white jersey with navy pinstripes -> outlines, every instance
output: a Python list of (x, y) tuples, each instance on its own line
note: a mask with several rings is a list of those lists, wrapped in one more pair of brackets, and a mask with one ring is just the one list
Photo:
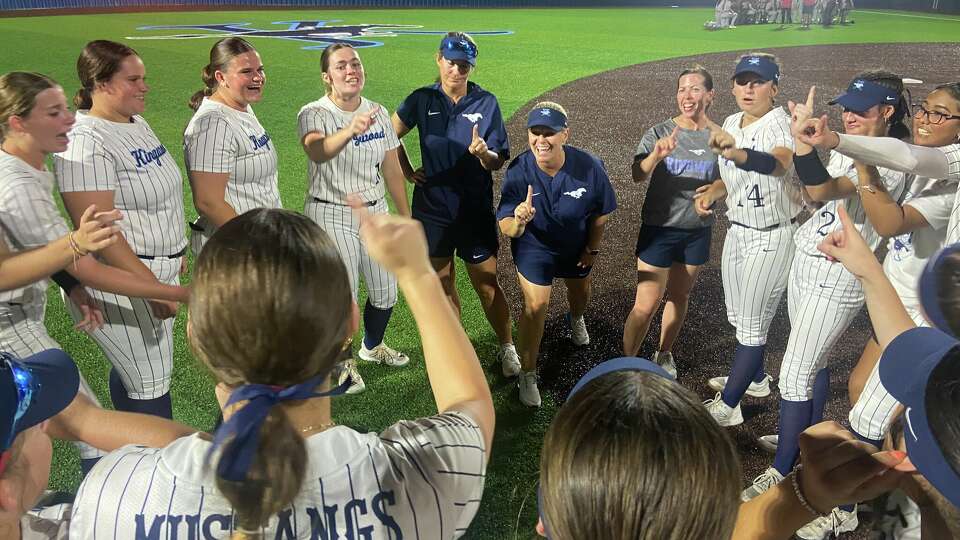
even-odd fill
[(186, 245), (182, 179), (179, 166), (142, 117), (134, 116), (129, 123), (114, 122), (91, 116), (85, 111), (78, 111), (67, 150), (54, 156), (55, 173), (61, 192), (110, 191), (114, 193), (114, 206), (124, 214), (124, 219), (118, 222), (127, 242), (137, 255), (164, 256), (179, 253)]
[[(859, 196), (854, 194), (845, 199), (827, 201), (820, 207), (811, 211), (811, 217), (799, 227), (794, 237), (795, 244), (799, 252), (814, 256), (823, 256), (817, 247), (828, 234), (843, 228), (837, 213), (839, 207), (843, 205), (854, 224), (872, 251), (878, 247), (882, 239), (868, 219)], [(846, 177), (855, 187), (859, 181), (853, 159), (831, 150), (826, 169), (832, 178)], [(896, 201), (901, 200), (906, 184), (913, 179), (904, 173), (879, 167), (880, 179), (892, 199)]]
[(308, 196), (328, 202), (347, 205), (346, 198), (350, 193), (357, 193), (365, 202), (374, 202), (384, 197), (385, 191), (384, 183), (380, 173), (380, 166), (387, 151), (397, 148), (400, 144), (386, 108), (363, 97), (357, 111), (349, 112), (341, 109), (327, 96), (303, 106), (298, 115), (299, 134), (301, 141), (308, 133), (317, 132), (326, 135), (331, 135), (349, 125), (355, 114), (369, 111), (379, 107), (375, 121), (365, 133), (353, 137), (336, 157), (321, 163), (310, 161)]
[[(476, 423), (464, 413), (451, 413), (410, 421), (402, 421), (379, 433), (360, 433), (341, 425), (305, 439), (308, 461), (301, 489), (291, 505), (272, 518), (264, 529), (264, 538), (330, 539), (335, 538), (395, 539), (406, 538), (441, 539), (461, 537), (478, 509), (484, 482), (486, 463), (482, 433)], [(206, 455), (211, 446), (207, 436), (199, 434), (179, 439), (162, 450), (128, 446), (108, 455), (88, 474), (77, 494), (70, 526), (70, 537), (87, 539), (168, 538), (216, 539), (229, 538), (233, 525), (233, 508), (215, 487), (213, 467), (206, 467)]]
[[(726, 201), (728, 209), (727, 215), (730, 220), (751, 227), (760, 229), (788, 222), (800, 212), (803, 203), (799, 184), (790, 169), (783, 178), (740, 169), (731, 161), (721, 158), (719, 162), (720, 173), (728, 192)], [(790, 129), (790, 116), (780, 107), (776, 107), (750, 125), (740, 128), (745, 112), (740, 112), (727, 117), (722, 128), (736, 139), (736, 147), (770, 153), (776, 146), (793, 150), (794, 144)]]
[[(948, 160), (948, 179), (960, 182), (960, 144), (954, 144), (940, 148), (945, 154)], [(945, 241), (945, 245), (953, 244), (960, 241), (960, 193), (958, 193), (958, 198), (955, 200), (948, 225)], [(960, 189), (960, 183), (958, 183), (958, 189)]]
[[(53, 199), (54, 176), (51, 172), (36, 169), (16, 156), (0, 151), (0, 233), (8, 249), (15, 253), (43, 246), (67, 234), (68, 228)], [(9, 303), (43, 305), (46, 301), (47, 280), (42, 280), (26, 286), (0, 293), (0, 302)]]
[(277, 158), (274, 143), (249, 107), (243, 112), (205, 97), (188, 124), (184, 134), (184, 160), (188, 171), (230, 174), (224, 195), (225, 200), (239, 215), (254, 208), (278, 208), (282, 206), (278, 187)]

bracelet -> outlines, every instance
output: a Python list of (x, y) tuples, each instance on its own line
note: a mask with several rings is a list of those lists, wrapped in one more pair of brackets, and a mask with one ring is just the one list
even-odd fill
[(79, 258), (84, 256), (89, 253), (81, 249), (75, 239), (75, 231), (70, 231), (67, 236), (69, 245), (73, 253), (73, 263), (75, 270), (77, 267)]
[(822, 517), (829, 515), (829, 513), (825, 514), (818, 511), (812, 507), (803, 494), (799, 482), (799, 474), (802, 469), (802, 464), (798, 463), (788, 475), (793, 488), (794, 493), (800, 504), (803, 508), (815, 516)]
[(878, 191), (871, 185), (863, 185), (858, 183), (856, 187), (857, 193), (862, 196), (862, 191), (864, 191), (875, 194)]

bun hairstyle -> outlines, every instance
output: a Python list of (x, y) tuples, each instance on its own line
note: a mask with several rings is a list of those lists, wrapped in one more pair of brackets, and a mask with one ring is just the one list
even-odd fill
[[(216, 231), (197, 260), (189, 309), (190, 326), (189, 341), (194, 352), (212, 372), (217, 381), (231, 387), (253, 384), (288, 387), (328, 373), (342, 356), (352, 319), (352, 304), (348, 276), (334, 244), (319, 226), (300, 214), (280, 209), (256, 209), (242, 214)], [(234, 538), (249, 538), (282, 509), (288, 506), (299, 492), (307, 460), (303, 438), (290, 422), (283, 406), (272, 405), (261, 427), (253, 458), (244, 481), (230, 481), (217, 474), (217, 488), (235, 509), (237, 529), (244, 532)]]
[(877, 84), (893, 90), (898, 94), (899, 99), (897, 103), (894, 107), (894, 113), (888, 120), (888, 136), (899, 139), (908, 139), (911, 135), (911, 131), (904, 121), (910, 114), (908, 95), (905, 95), (905, 89), (902, 77), (894, 73), (882, 70), (870, 70), (859, 74), (854, 78), (872, 81)]
[(17, 72), (9, 72), (0, 77), (0, 143), (6, 138), (9, 128), (8, 121), (11, 116), (26, 117), (35, 106), (37, 96), (44, 90), (59, 86), (56, 82), (48, 77), (39, 73)]
[(741, 475), (738, 454), (731, 438), (708, 414), (696, 396), (673, 381), (656, 374), (637, 371), (613, 371), (585, 384), (562, 406), (547, 431), (541, 454), (540, 479), (541, 515), (551, 538), (560, 540), (608, 538), (659, 539), (712, 539), (731, 538), (739, 505)]
[(188, 105), (194, 112), (198, 109), (204, 97), (209, 97), (216, 91), (218, 84), (215, 75), (216, 71), (225, 71), (232, 58), (250, 52), (257, 51), (249, 42), (239, 37), (227, 37), (217, 41), (210, 50), (209, 63), (201, 70), (201, 77), (204, 84), (204, 88), (194, 93), (191, 97)]
[[(320, 61), (321, 73), (327, 73), (330, 66), (330, 57), (337, 51), (343, 49), (354, 49), (354, 47), (347, 43), (336, 43), (325, 48), (324, 49), (321, 54)], [(324, 85), (327, 89), (328, 94), (332, 87), (324, 81), (323, 80)]]
[(95, 40), (86, 44), (77, 61), (77, 73), (81, 86), (74, 98), (75, 109), (82, 110), (90, 109), (93, 105), (92, 94), (97, 84), (108, 82), (120, 69), (121, 62), (130, 55), (139, 56), (135, 50), (123, 44), (106, 40)]

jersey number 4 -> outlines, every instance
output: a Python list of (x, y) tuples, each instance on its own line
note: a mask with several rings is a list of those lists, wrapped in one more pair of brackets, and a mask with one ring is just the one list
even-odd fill
[[(763, 198), (761, 194), (760, 195), (759, 185), (755, 184), (748, 190), (747, 194), (746, 199), (753, 202), (753, 207), (764, 207)], [(742, 201), (738, 203), (739, 208), (744, 206)]]

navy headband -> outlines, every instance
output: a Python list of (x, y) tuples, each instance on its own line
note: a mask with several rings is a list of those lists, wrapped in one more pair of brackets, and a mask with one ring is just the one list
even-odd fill
[(213, 444), (206, 457), (208, 462), (216, 449), (222, 447), (222, 452), (217, 467), (217, 475), (229, 481), (241, 482), (246, 480), (255, 452), (259, 445), (260, 429), (272, 407), (281, 402), (306, 399), (316, 397), (330, 397), (344, 394), (351, 384), (350, 378), (334, 389), (324, 392), (314, 391), (327, 379), (327, 374), (316, 376), (304, 382), (284, 388), (260, 384), (246, 384), (234, 390), (224, 407), (225, 410), (231, 405), (245, 400), (249, 402), (238, 410), (216, 430)]

